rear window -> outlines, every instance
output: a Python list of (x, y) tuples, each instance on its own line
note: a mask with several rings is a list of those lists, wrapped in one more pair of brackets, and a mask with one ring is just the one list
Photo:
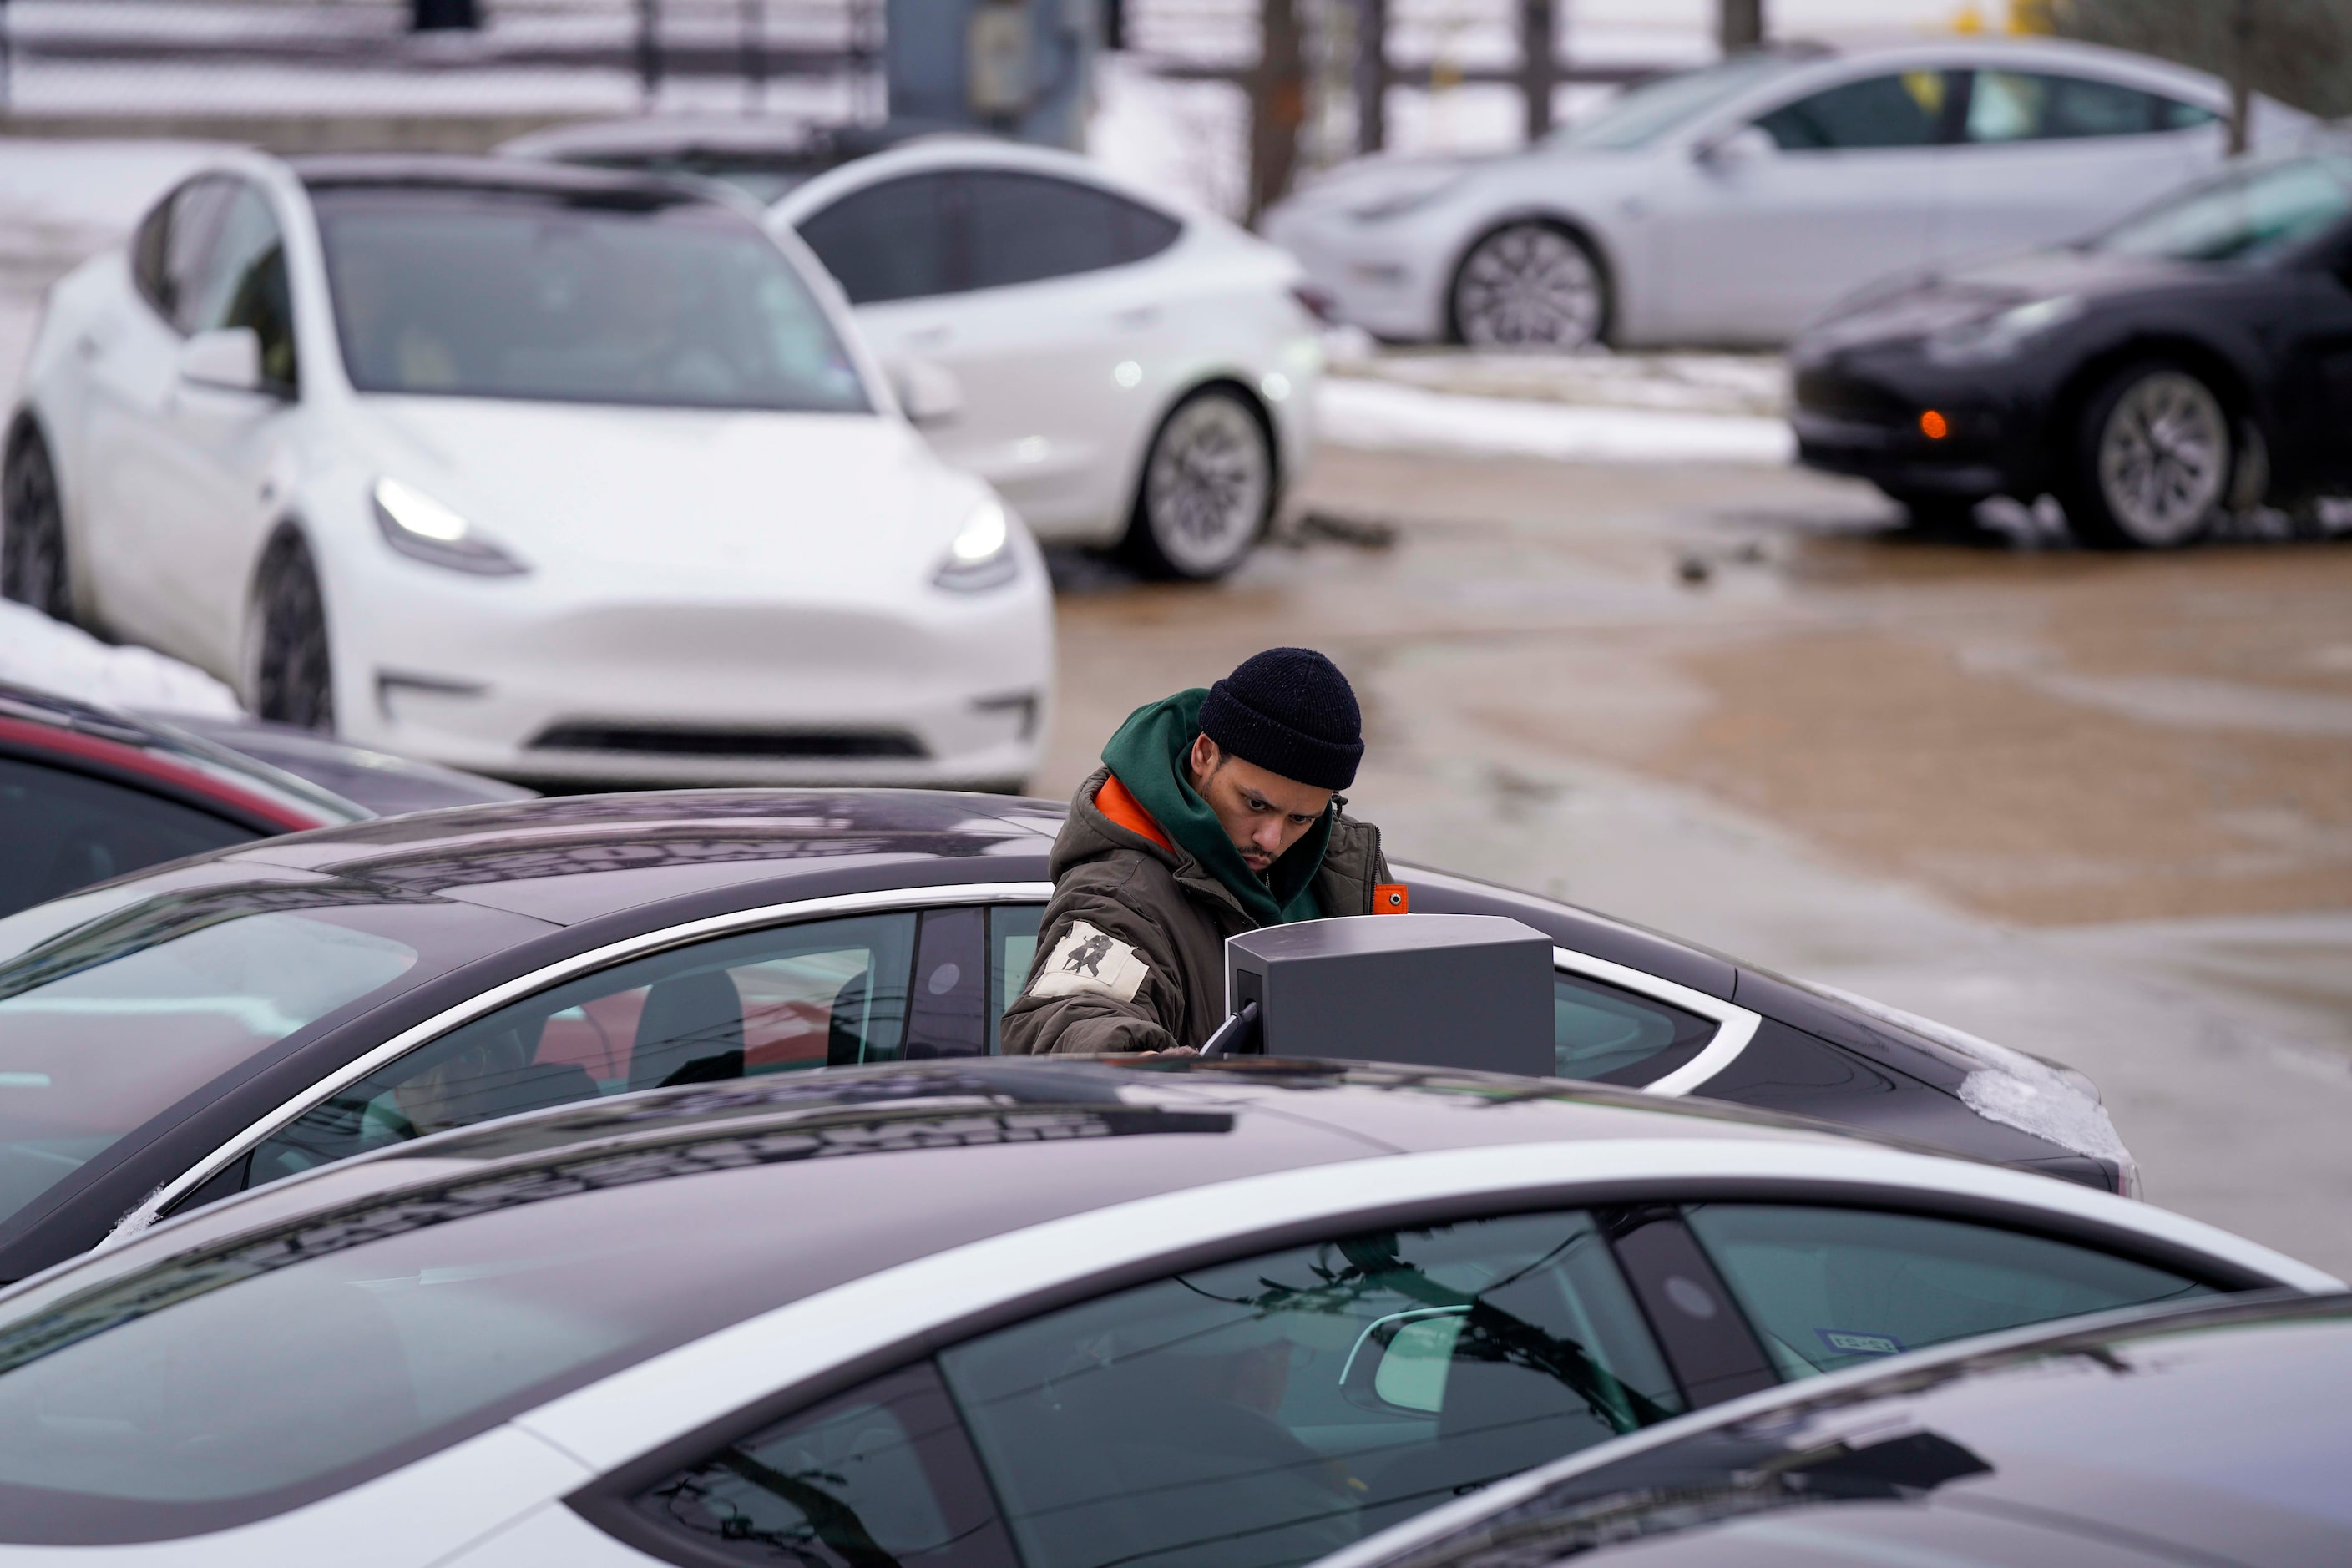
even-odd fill
[[(571, 1152), (387, 1194), (363, 1209), (333, 1208), (126, 1268), (101, 1258), (0, 1310), (0, 1542), (94, 1544), (183, 1537), (271, 1516), (415, 1460), (605, 1373), (876, 1267), (873, 1195), (911, 1173), (868, 1159), (950, 1145), (1076, 1144), (1139, 1133), (1223, 1134), (1231, 1118), (1117, 1105), (1096, 1108), (978, 1104), (921, 1119), (867, 1110), (669, 1142)], [(819, 1167), (780, 1188), (770, 1167), (818, 1162)]]

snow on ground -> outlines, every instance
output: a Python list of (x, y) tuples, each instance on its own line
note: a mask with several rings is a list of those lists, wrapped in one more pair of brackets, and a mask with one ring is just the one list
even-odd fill
[(1471, 452), (1586, 462), (1714, 462), (1777, 465), (1793, 456), (1793, 437), (1780, 418), (1645, 408), (1608, 407), (1446, 394), (1354, 376), (1334, 376), (1320, 383), (1317, 402), (1318, 435), (1328, 443), (1366, 448)]
[(1431, 392), (1591, 405), (1772, 416), (1786, 411), (1789, 375), (1782, 359), (1776, 354), (1598, 353), (1569, 354), (1501, 353), (1440, 350), (1389, 352), (1359, 356), (1334, 355), (1333, 374), (1413, 386)]
[(143, 647), (108, 645), (75, 627), (53, 620), (22, 605), (0, 600), (0, 679), (108, 706), (163, 710), (204, 716), (238, 717), (244, 710), (228, 687), (195, 668)]

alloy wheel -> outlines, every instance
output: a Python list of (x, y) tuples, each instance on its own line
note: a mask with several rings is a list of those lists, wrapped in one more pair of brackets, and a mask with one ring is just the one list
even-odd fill
[(1231, 572), (1255, 543), (1268, 512), (1273, 491), (1273, 458), (1264, 429), (1255, 414), (1229, 393), (1213, 391), (1194, 396), (1171, 415), (1155, 441), (1146, 466), (1140, 508), (1143, 537), (1137, 542), (1148, 565), (1170, 574), (1198, 580)]
[(1603, 287), (1598, 266), (1584, 247), (1562, 232), (1544, 225), (1528, 223), (1509, 226), (1483, 239), (1463, 262), (1452, 292), (1454, 324), (1464, 342), (1471, 347), (1570, 350), (1589, 347), (1601, 339), (1605, 311)]
[(0, 596), (28, 605), (58, 621), (71, 619), (71, 598), (66, 557), (62, 510), (54, 470), (43, 441), (36, 435), (21, 436), (10, 453), (4, 476), (0, 476)]
[(2100, 499), (2118, 531), (2134, 544), (2158, 549), (2184, 543), (2201, 532), (2222, 499), (2231, 477), (2231, 446), (2229, 421), (2217, 398), (2199, 379), (2182, 371), (2158, 368), (2136, 380), (2118, 395), (2099, 431), (2095, 467)]
[(273, 546), (264, 567), (256, 676), (256, 712), (264, 719), (327, 732), (334, 731), (335, 721), (331, 671), (323, 595), (306, 548), (296, 539), (289, 538)]

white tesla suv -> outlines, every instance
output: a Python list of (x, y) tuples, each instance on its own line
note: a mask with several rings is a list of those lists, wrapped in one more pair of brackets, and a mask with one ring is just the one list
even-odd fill
[(51, 293), (6, 447), (4, 586), (8, 596), (185, 658), (233, 683), (259, 714), (486, 773), (545, 781), (1015, 783), (1032, 769), (1051, 698), (1050, 587), (1026, 529), (983, 481), (947, 467), (907, 422), (824, 271), (792, 237), (766, 234), (755, 214), (672, 182), (503, 160), (279, 160), (229, 153), (162, 198), (125, 248), (92, 259)]
[[(1370, 158), (1342, 166), (1266, 214), (1262, 231), (1298, 257), (1346, 318), (1386, 339), (1551, 350), (1673, 343), (1780, 344), (1838, 297), (1881, 277), (1990, 252), (2067, 241), (2223, 163), (2229, 89), (2217, 77), (2118, 51), (2056, 40), (1968, 38), (1838, 56), (1812, 49), (1751, 53), (1633, 88), (1595, 116), (1518, 153), (1478, 160)], [(2251, 124), (2256, 142), (2272, 146), (2304, 134), (2309, 117), (2258, 99)]]
[(992, 481), (1043, 540), (1117, 546), (1153, 575), (1203, 579), (1231, 572), (1256, 542), (1284, 489), (1303, 475), (1312, 449), (1311, 401), (1323, 364), (1318, 301), (1295, 259), (1223, 219), (1132, 184), (1075, 154), (967, 137), (932, 138), (851, 162), (795, 186), (772, 209), (778, 224), (794, 228), (841, 283), (868, 339), (885, 358), (938, 364), (960, 384), (961, 407), (925, 429), (942, 456)]

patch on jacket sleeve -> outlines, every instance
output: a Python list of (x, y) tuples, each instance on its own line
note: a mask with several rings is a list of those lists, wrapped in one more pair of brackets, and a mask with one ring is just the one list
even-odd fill
[(1027, 992), (1032, 996), (1047, 997), (1088, 994), (1107, 994), (1123, 1002), (1132, 1002), (1150, 970), (1134, 947), (1116, 940), (1086, 921), (1076, 921), (1054, 950)]

